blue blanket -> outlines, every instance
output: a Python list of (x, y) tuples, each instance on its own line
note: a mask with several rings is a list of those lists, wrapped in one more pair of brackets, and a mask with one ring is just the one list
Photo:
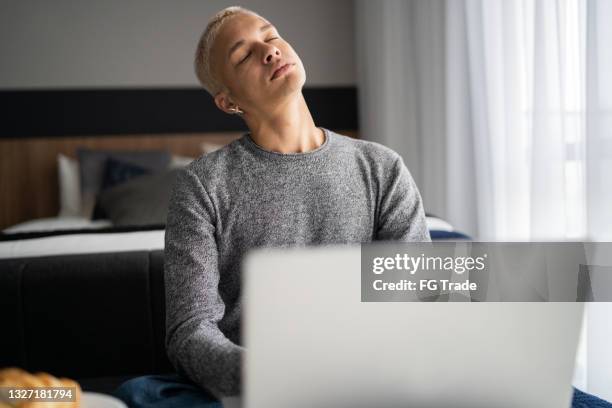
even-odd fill
[[(222, 408), (221, 402), (211, 396), (191, 382), (176, 374), (154, 375), (138, 377), (125, 382), (113, 393), (131, 408), (173, 408), (177, 407), (210, 408)], [(612, 404), (575, 388), (571, 408), (612, 408)]]

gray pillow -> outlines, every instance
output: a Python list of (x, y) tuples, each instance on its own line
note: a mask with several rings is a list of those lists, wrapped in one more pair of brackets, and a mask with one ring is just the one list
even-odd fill
[(162, 171), (167, 169), (171, 156), (168, 151), (160, 150), (120, 151), (115, 151), (93, 150), (85, 148), (79, 148), (77, 152), (79, 163), (80, 180), (83, 216), (91, 218), (97, 194), (101, 191), (106, 161), (110, 158), (142, 167), (153, 173)]
[(98, 195), (98, 204), (107, 215), (114, 225), (122, 226), (133, 225), (150, 225), (165, 224), (167, 215), (171, 189), (179, 169), (175, 169), (151, 175), (141, 176), (103, 191)]

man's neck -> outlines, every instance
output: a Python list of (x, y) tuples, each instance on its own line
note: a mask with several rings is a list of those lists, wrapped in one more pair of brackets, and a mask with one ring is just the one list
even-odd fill
[(285, 104), (278, 107), (276, 111), (262, 119), (251, 124), (247, 119), (247, 124), (251, 132), (251, 137), (258, 145), (267, 150), (282, 153), (303, 153), (316, 149), (324, 143), (325, 137), (324, 132), (316, 127), (302, 94), (297, 98), (293, 98)]

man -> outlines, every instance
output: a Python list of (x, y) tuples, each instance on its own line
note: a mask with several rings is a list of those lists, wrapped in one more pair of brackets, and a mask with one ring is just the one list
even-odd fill
[[(251, 132), (219, 151), (201, 157), (179, 174), (172, 194), (165, 235), (165, 278), (167, 309), (167, 352), (179, 375), (138, 377), (123, 384), (114, 393), (132, 407), (219, 406), (218, 398), (240, 394), (243, 349), (240, 336), (240, 261), (245, 252), (255, 247), (368, 242), (374, 240), (429, 241), (422, 202), (417, 188), (399, 155), (379, 144), (356, 140), (316, 127), (301, 92), (306, 77), (303, 64), (293, 49), (269, 22), (251, 11), (236, 6), (219, 11), (210, 21), (199, 42), (195, 62), (197, 77), (214, 98), (215, 104), (226, 113), (241, 115)], [(575, 390), (573, 407), (610, 407), (604, 401)]]
[(256, 247), (368, 242), (374, 240), (430, 241), (421, 197), (400, 156), (382, 145), (353, 139), (316, 127), (302, 94), (306, 76), (302, 62), (289, 43), (284, 40), (270, 22), (248, 10), (233, 7), (222, 11), (211, 20), (198, 45), (195, 64), (198, 77), (206, 89), (211, 93), (218, 108), (229, 114), (240, 114), (251, 132), (220, 150), (202, 157), (191, 164), (178, 176), (169, 209), (165, 245), (165, 269), (167, 301), (167, 347), (169, 358), (178, 371), (217, 397), (240, 394), (240, 363), (244, 352), (240, 337), (240, 261), (246, 251)]

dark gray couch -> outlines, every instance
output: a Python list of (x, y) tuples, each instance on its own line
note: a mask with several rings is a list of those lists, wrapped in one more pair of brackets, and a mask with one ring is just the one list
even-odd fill
[(163, 278), (163, 251), (139, 251), (131, 252), (55, 256), (21, 259), (0, 259), (0, 320), (2, 327), (0, 338), (0, 367), (17, 366), (32, 372), (45, 371), (59, 377), (64, 376), (79, 381), (84, 390), (111, 393), (121, 382), (139, 375), (174, 372), (167, 358), (164, 345), (165, 327), (165, 302)]

